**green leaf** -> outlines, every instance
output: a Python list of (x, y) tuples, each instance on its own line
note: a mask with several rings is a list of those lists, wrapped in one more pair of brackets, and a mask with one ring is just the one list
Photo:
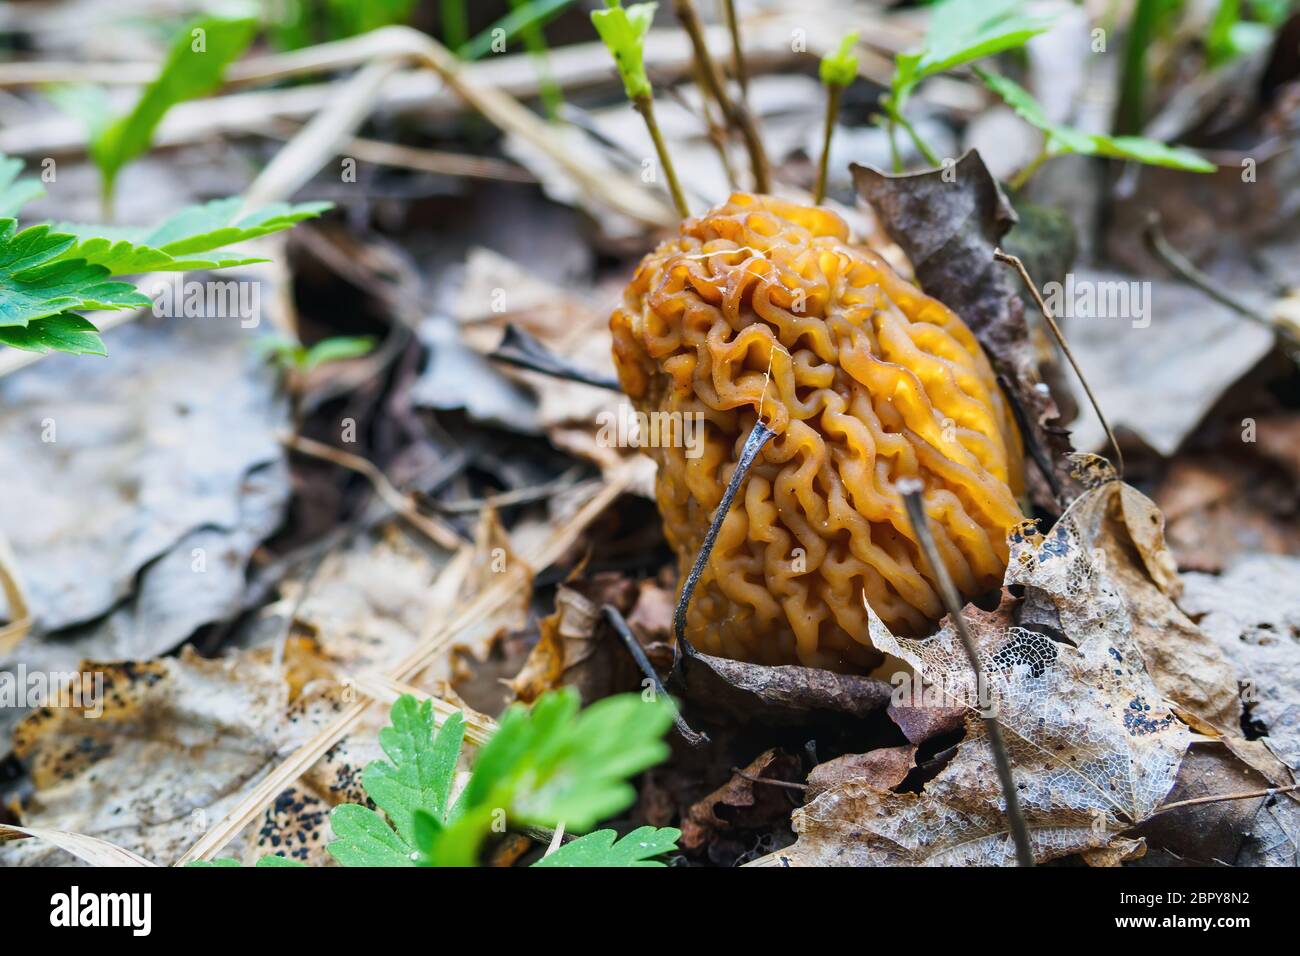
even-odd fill
[(1049, 155), (1060, 155), (1072, 153), (1122, 159), (1196, 172), (1213, 172), (1217, 167), (1190, 150), (1165, 145), (1154, 140), (1132, 136), (1112, 136), (1088, 133), (1050, 122), (1037, 101), (1030, 93), (1010, 79), (977, 68), (976, 72), (984, 83), (1010, 106), (1022, 118), (1046, 134)]
[(186, 864), (186, 868), (237, 868), (241, 866), (240, 862), (233, 858), (221, 858), (213, 860), (192, 860)]
[(10, 326), (0, 327), (0, 344), (6, 345), (23, 350), (42, 353), (56, 351), (74, 354), (105, 356), (107, 352), (96, 327), (87, 319), (73, 312), (31, 321), (27, 326)]
[(911, 91), (921, 80), (959, 66), (1023, 46), (1031, 38), (1047, 30), (1051, 24), (1051, 18), (1032, 17), (1022, 14), (1023, 0), (945, 0), (932, 8), (927, 34), (920, 48), (897, 55), (895, 75), (891, 83), (893, 107), (900, 112)]
[[(565, 826), (578, 833), (630, 806), (636, 795), (628, 779), (665, 758), (669, 749), (663, 739), (675, 713), (671, 701), (643, 701), (639, 695), (628, 694), (607, 698), (581, 711), (577, 691), (566, 689), (543, 695), (530, 710), (518, 705), (506, 709), (492, 738), (480, 749), (470, 780), (453, 806), (447, 806), (465, 729), (462, 715), (452, 715), (435, 736), (432, 703), (404, 695), (392, 706), (391, 725), (381, 730), (380, 743), (391, 762), (377, 760), (366, 767), (361, 780), (369, 796), (384, 814), (358, 805), (337, 806), (330, 817), (337, 838), (327, 849), (342, 865), (474, 865), (486, 835), (504, 819), (535, 826)], [(611, 851), (608, 841), (600, 848), (620, 859), (647, 858), (671, 848), (677, 831), (660, 831), (653, 841), (640, 830), (637, 840)], [(656, 849), (647, 853), (643, 841), (652, 842)]]
[(623, 9), (619, 0), (606, 0), (607, 9), (592, 11), (591, 19), (602, 41), (613, 56), (627, 96), (631, 100), (651, 95), (652, 89), (644, 67), (643, 57), (645, 37), (653, 21), (657, 3), (637, 3)]
[(1096, 155), (1129, 160), (1188, 171), (1204, 173), (1213, 173), (1218, 167), (1191, 150), (1169, 146), (1151, 139), (1134, 136), (1109, 136), (1095, 133), (1092, 137)]
[(647, 702), (634, 694), (619, 695), (598, 701), (579, 714), (577, 691), (567, 689), (544, 695), (529, 713), (513, 707), (503, 715), (499, 731), (482, 750), (463, 798), (467, 807), (486, 805), (503, 807), (512, 821), (539, 826), (555, 826), (561, 823), (579, 833), (628, 807), (636, 797), (628, 779), (668, 757), (668, 747), (662, 738), (673, 718), (673, 705), (666, 701)]
[(464, 735), (464, 719), (459, 713), (448, 718), (435, 736), (432, 703), (429, 699), (419, 704), (412, 695), (403, 695), (394, 704), (391, 711), (391, 725), (380, 730), (379, 743), (392, 762), (377, 760), (367, 765), (363, 772), (362, 782), (368, 795), (387, 816), (408, 849), (415, 846), (414, 815), (417, 810), (423, 811), (440, 822), (445, 822), (449, 795)]
[(268, 334), (254, 340), (252, 344), (254, 350), (260, 357), (272, 360), (275, 364), (284, 369), (299, 368), (306, 359), (306, 349), (294, 339), (282, 335)]
[(26, 326), (32, 321), (73, 311), (146, 307), (151, 301), (128, 283), (108, 281), (109, 271), (104, 267), (61, 257), (75, 242), (74, 237), (54, 231), (48, 225), (37, 225), (17, 232), (15, 219), (2, 219), (0, 223), (0, 326)]
[(172, 216), (140, 238), (142, 244), (154, 247), (173, 256), (185, 256), (209, 251), (286, 229), (303, 220), (316, 217), (333, 206), (328, 202), (311, 202), (299, 204), (275, 203), (238, 217), (243, 199), (232, 197), (189, 207)]
[(21, 179), (17, 178), (23, 167), (22, 161), (16, 158), (9, 158), (0, 153), (0, 219), (15, 218), (22, 207), (26, 203), (45, 194), (45, 190), (39, 181), (30, 177)]
[(104, 178), (106, 194), (111, 194), (113, 182), (122, 167), (148, 150), (155, 130), (169, 109), (176, 104), (211, 92), (219, 85), (227, 65), (238, 57), (252, 40), (258, 27), (257, 17), (226, 18), (213, 16), (194, 20), (177, 35), (158, 75), (145, 89), (131, 111), (104, 126), (91, 140), (90, 151)]
[(859, 31), (852, 31), (843, 38), (837, 51), (824, 55), (820, 61), (819, 74), (821, 81), (828, 86), (848, 87), (857, 78), (858, 60), (852, 53), (858, 41)]
[(316, 343), (307, 350), (303, 358), (302, 367), (306, 372), (324, 364), (368, 355), (375, 347), (375, 338), (367, 336), (360, 337), (331, 337)]
[(413, 866), (412, 847), (405, 843), (378, 812), (356, 804), (341, 804), (330, 812), (330, 822), (336, 838), (326, 849), (341, 865), (349, 867), (400, 867)]
[(96, 225), (59, 223), (53, 228), (76, 237), (77, 242), (64, 253), (62, 258), (77, 258), (107, 268), (112, 275), (133, 275), (151, 272), (208, 271), (259, 263), (266, 260), (218, 248), (290, 228), (296, 223), (316, 216), (332, 206), (328, 203), (275, 204), (235, 219), (242, 202), (239, 196), (185, 208), (157, 226), (147, 229), (113, 228)]
[(681, 831), (675, 828), (656, 828), (644, 825), (616, 841), (617, 832), (611, 829), (595, 831), (561, 846), (552, 853), (533, 864), (534, 867), (663, 867), (664, 863), (653, 858), (676, 850)]
[(474, 61), (482, 58), (491, 52), (498, 36), (507, 43), (525, 31), (543, 26), (573, 4), (574, 0), (535, 0), (525, 5), (515, 7), (460, 48), (456, 53), (463, 61)]

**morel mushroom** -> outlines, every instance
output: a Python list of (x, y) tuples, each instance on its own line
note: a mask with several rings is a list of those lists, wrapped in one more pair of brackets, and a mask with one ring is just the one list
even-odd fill
[(863, 598), (896, 634), (922, 634), (944, 613), (933, 573), (922, 557), (897, 487), (905, 478), (919, 480), (938, 547), (957, 588), (968, 598), (1000, 585), (1008, 557), (1006, 532), (1021, 521), (1022, 448), (1013, 416), (977, 340), (957, 315), (904, 280), (875, 253), (851, 243), (845, 222), (831, 211), (763, 196), (734, 194), (725, 205), (683, 223), (679, 234), (644, 258), (611, 319), (615, 361), (622, 387), (643, 414), (679, 413), (703, 422), (701, 441), (691, 449), (669, 441), (647, 449), (659, 464), (655, 492), (669, 542), (679, 557), (683, 578), (697, 554), (747, 436), (759, 417), (775, 431), (727, 515), (687, 613), (686, 637), (706, 653), (767, 664), (797, 663), (846, 671), (874, 664)]

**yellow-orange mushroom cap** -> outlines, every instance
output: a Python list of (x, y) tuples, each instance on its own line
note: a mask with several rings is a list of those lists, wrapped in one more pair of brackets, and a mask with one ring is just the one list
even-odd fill
[[(774, 431), (727, 516), (688, 610), (686, 637), (706, 653), (762, 663), (853, 669), (874, 663), (863, 600), (897, 633), (920, 634), (944, 614), (933, 573), (924, 562), (896, 486), (902, 479), (918, 479), (940, 553), (958, 589), (968, 598), (1000, 585), (1008, 558), (1006, 532), (1024, 519), (1017, 502), (1022, 480), (1022, 447), (1010, 409), (973, 334), (951, 310), (902, 279), (874, 252), (851, 243), (845, 222), (827, 209), (739, 193), (723, 205), (683, 223), (679, 233), (644, 258), (611, 318), (614, 357), (622, 387), (642, 413), (694, 416), (703, 423), (695, 442), (662, 442), (647, 450), (657, 462), (656, 496), (668, 540), (678, 556), (683, 577), (694, 561), (745, 440), (759, 415)], [(691, 436), (693, 431), (661, 428), (659, 433)]]

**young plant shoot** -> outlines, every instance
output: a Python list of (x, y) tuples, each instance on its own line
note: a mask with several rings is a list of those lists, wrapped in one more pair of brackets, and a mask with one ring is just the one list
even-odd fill
[(855, 31), (844, 37), (838, 50), (827, 54), (821, 59), (819, 73), (823, 84), (827, 89), (827, 105), (822, 149), (814, 193), (814, 204), (820, 204), (825, 197), (830, 150), (835, 122), (838, 115), (843, 92), (856, 78), (858, 62), (852, 51), (858, 40), (859, 33)]
[(689, 208), (654, 115), (652, 88), (644, 67), (644, 40), (653, 20), (657, 3), (639, 3), (623, 8), (619, 0), (606, 0), (607, 9), (591, 12), (591, 19), (604, 44), (613, 56), (628, 99), (642, 116), (652, 139), (676, 209), (682, 218), (689, 217)]

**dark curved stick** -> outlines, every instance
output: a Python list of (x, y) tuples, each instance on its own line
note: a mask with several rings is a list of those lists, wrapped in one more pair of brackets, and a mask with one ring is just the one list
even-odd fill
[[(939, 594), (955, 626), (976, 678), (976, 696), (985, 685), (983, 673), (974, 642), (962, 613), (958, 593), (936, 546), (924, 507), (919, 482), (911, 482), (915, 487), (905, 487), (901, 480), (899, 484), (909, 518), (924, 556), (937, 578)], [(1020, 866), (1035, 866), (1028, 828), (1020, 806), (1009, 757), (996, 715), (983, 712), (982, 717), (994, 757), (995, 766), (1006, 804), (1006, 814)]]
[(621, 390), (617, 380), (578, 366), (551, 351), (535, 338), (512, 324), (507, 324), (502, 341), (488, 357), (494, 360), (557, 378), (615, 391)]
[[(606, 604), (601, 607), (604, 618), (623, 642), (634, 661), (645, 676), (652, 681), (656, 693), (669, 700), (673, 700), (636, 637), (632, 632), (621, 612), (614, 605)], [(707, 734), (694, 731), (685, 721), (678, 708), (674, 715), (674, 724), (678, 732), (690, 747), (699, 747), (707, 744), (711, 741)]]
[(679, 662), (682, 655), (694, 652), (685, 638), (686, 613), (696, 585), (709, 559), (721, 526), (739, 489), (760, 451), (775, 433), (759, 419), (754, 425), (744, 445), (735, 470), (732, 475), (691, 570), (688, 575), (674, 613), (674, 633), (676, 641), (676, 654)]

